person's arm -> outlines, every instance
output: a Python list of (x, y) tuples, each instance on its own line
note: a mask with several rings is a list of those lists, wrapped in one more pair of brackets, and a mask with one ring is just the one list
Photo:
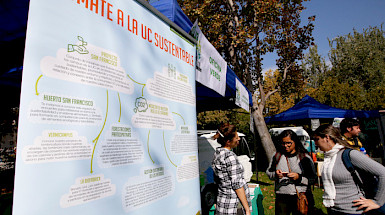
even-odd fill
[(357, 210), (363, 210), (364, 214), (365, 213), (371, 210), (375, 209), (379, 209), (381, 207), (377, 204), (373, 200), (364, 198), (365, 197), (360, 197), (360, 199), (352, 201), (354, 202), (352, 203), (356, 203), (352, 206), (358, 207)]
[[(365, 171), (369, 174), (375, 175), (378, 179), (378, 190), (372, 202), (379, 206), (378, 207), (385, 204), (385, 167), (378, 163), (372, 159), (366, 156), (360, 152), (355, 150), (351, 150), (350, 155), (351, 161), (354, 167), (358, 168)], [(358, 202), (355, 204), (361, 203), (365, 203), (370, 206), (371, 202), (367, 201), (363, 201), (355, 200)]]
[(245, 210), (246, 214), (246, 215), (250, 215), (251, 214), (250, 209), (250, 207), (248, 203), (245, 191), (243, 187), (240, 188), (235, 190), (235, 191), (237, 195), (240, 200), (241, 203)]
[(300, 166), (303, 172), (301, 173), (303, 174), (299, 174), (297, 179), (295, 179), (298, 184), (309, 185), (311, 185), (315, 183), (316, 179), (317, 178), (314, 164), (312, 160), (309, 156), (305, 156), (300, 162)]
[(235, 191), (242, 204), (242, 205), (247, 213), (247, 210), (249, 215), (250, 213), (250, 206), (249, 206), (247, 197), (245, 192), (244, 187), (246, 184), (246, 182), (243, 177), (243, 172), (241, 168), (238, 166), (240, 165), (237, 160), (236, 156), (232, 155), (231, 155), (227, 157), (226, 156), (225, 161), (227, 166), (227, 170), (229, 177), (230, 175), (231, 185), (232, 189)]
[(266, 173), (270, 180), (275, 180), (276, 178), (276, 174), (282, 173), (280, 172), (282, 171), (277, 171), (276, 168), (276, 163), (275, 156), (273, 156), (269, 164), (269, 166), (266, 171)]

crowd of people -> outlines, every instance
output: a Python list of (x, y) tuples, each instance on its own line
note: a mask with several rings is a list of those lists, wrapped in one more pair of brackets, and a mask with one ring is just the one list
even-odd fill
[[(321, 125), (314, 131), (313, 138), (317, 147), (324, 152), (324, 160), (321, 175), (324, 190), (323, 199), (323, 204), (327, 209), (328, 214), (337, 215), (364, 214), (385, 214), (385, 167), (360, 151), (364, 146), (357, 137), (361, 131), (359, 123), (356, 119), (344, 119), (338, 128), (331, 125)], [(315, 182), (317, 177), (313, 160), (295, 132), (291, 130), (285, 130), (278, 136), (277, 151), (270, 161), (269, 166), (266, 172), (269, 178), (275, 182), (275, 214), (279, 215), (294, 214), (311, 214), (314, 210), (314, 198), (310, 188)], [(236, 127), (226, 122), (219, 127), (214, 137), (222, 147), (216, 149), (212, 163), (215, 179), (218, 185), (218, 193), (216, 209), (216, 215), (233, 214), (239, 214), (238, 208), (240, 204), (244, 215), (250, 215), (250, 196), (246, 182), (243, 177), (243, 168), (236, 156), (231, 150), (236, 147), (239, 143)], [(366, 179), (372, 177), (374, 183)]]

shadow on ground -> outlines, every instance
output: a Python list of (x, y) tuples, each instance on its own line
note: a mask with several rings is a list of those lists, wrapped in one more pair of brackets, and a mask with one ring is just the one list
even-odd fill
[(313, 215), (325, 215), (328, 213), (324, 213), (321, 209), (315, 208), (312, 214)]

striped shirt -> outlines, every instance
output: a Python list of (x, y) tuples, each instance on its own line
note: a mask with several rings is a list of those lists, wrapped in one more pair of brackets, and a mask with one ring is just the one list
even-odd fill
[[(358, 187), (355, 183), (351, 175), (346, 168), (343, 163), (342, 158), (342, 154), (343, 150), (337, 153), (337, 158), (334, 165), (332, 173), (332, 178), (335, 186), (336, 192), (336, 196), (334, 201), (334, 205), (331, 209), (336, 211), (353, 214), (361, 214), (363, 211), (357, 211), (352, 202), (354, 200), (356, 200), (363, 196), (363, 195)], [(351, 162), (355, 168), (361, 169), (367, 172), (378, 177), (379, 181), (378, 186), (378, 190), (374, 200), (378, 205), (383, 206), (385, 202), (385, 167), (358, 151), (352, 150), (350, 153)]]

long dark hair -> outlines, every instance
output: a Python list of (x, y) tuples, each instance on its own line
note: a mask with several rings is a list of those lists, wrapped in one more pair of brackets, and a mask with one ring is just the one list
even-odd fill
[(282, 143), (282, 139), (286, 137), (289, 137), (294, 141), (295, 145), (295, 149), (297, 153), (302, 154), (309, 154), (307, 150), (305, 149), (298, 136), (293, 130), (289, 129), (282, 131), (278, 137), (279, 144), (278, 148), (280, 153), (287, 153), (283, 150)]
[(223, 146), (225, 146), (227, 141), (230, 141), (236, 136), (237, 130), (236, 126), (228, 123), (223, 123), (218, 127), (217, 132), (213, 137), (213, 139), (217, 139), (218, 143), (219, 143)]

